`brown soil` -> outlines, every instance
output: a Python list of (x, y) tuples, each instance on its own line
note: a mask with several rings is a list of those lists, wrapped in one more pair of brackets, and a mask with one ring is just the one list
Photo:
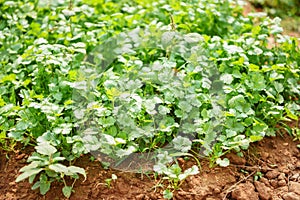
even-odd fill
[[(290, 136), (286, 135), (269, 138), (266, 138), (259, 142), (254, 144), (245, 152), (243, 158), (237, 156), (233, 153), (226, 155), (231, 161), (231, 165), (225, 168), (217, 167), (209, 168), (209, 162), (205, 160), (201, 161), (202, 169), (199, 175), (188, 177), (179, 190), (174, 192), (174, 199), (193, 199), (200, 200), (204, 199), (211, 200), (223, 199), (252, 200), (260, 199), (265, 200), (271, 199), (300, 200), (300, 149), (296, 147), (299, 142), (294, 141)], [(82, 179), (76, 182), (71, 200), (126, 199), (163, 199), (162, 194), (163, 189), (159, 186), (157, 181), (151, 175), (127, 173), (111, 170), (104, 170), (98, 161), (93, 162), (89, 161), (89, 156), (85, 156), (77, 160), (76, 165), (86, 168), (88, 178), (83, 183)], [(26, 164), (26, 160), (30, 152), (26, 150), (8, 153), (1, 152), (0, 159), (0, 200), (26, 200), (28, 199), (61, 200), (65, 199), (61, 191), (63, 183), (55, 183), (51, 186), (51, 190), (44, 196), (40, 195), (38, 191), (32, 191), (31, 186), (27, 180), (19, 183), (15, 182), (19, 169)], [(105, 183), (105, 179), (111, 178), (112, 173), (117, 175), (118, 179), (112, 182), (109, 189)], [(193, 160), (187, 161), (180, 159), (181, 166), (185, 168), (195, 164)]]

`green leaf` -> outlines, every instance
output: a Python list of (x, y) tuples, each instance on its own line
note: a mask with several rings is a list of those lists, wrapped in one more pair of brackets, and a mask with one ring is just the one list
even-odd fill
[(183, 152), (187, 152), (191, 149), (192, 145), (192, 142), (187, 138), (180, 136), (179, 136), (172, 140), (175, 149), (180, 151)]
[(64, 174), (68, 173), (68, 167), (67, 167), (64, 165), (57, 163), (55, 164), (49, 165), (49, 169), (50, 169), (58, 173), (64, 173)]
[(50, 190), (51, 182), (47, 181), (45, 182), (40, 182), (40, 187), (39, 185), (40, 189), (40, 194), (44, 195)]
[(63, 157), (55, 157), (54, 159), (53, 157), (53, 162), (56, 162), (63, 161), (67, 158)]
[(252, 142), (256, 142), (261, 140), (262, 139), (264, 138), (262, 136), (252, 135), (250, 137), (250, 141)]
[(42, 171), (44, 170), (41, 168), (32, 168), (34, 169), (29, 169), (25, 171), (17, 177), (16, 182), (19, 182), (33, 175), (35, 175), (41, 172)]
[(186, 101), (180, 101), (178, 105), (179, 108), (185, 112), (190, 112), (192, 109), (192, 107), (190, 103)]
[(283, 84), (282, 84), (278, 82), (274, 82), (274, 86), (277, 92), (280, 93), (284, 91), (284, 87)]
[(34, 190), (40, 187), (40, 181), (38, 181), (30, 188), (33, 190)]
[(117, 176), (114, 174), (113, 173), (111, 179), (113, 180), (117, 180)]
[(79, 167), (73, 166), (69, 166), (68, 168), (68, 172), (73, 174), (78, 173), (84, 176), (85, 180), (86, 178), (86, 174), (84, 169)]
[(229, 166), (230, 162), (227, 158), (221, 159), (222, 158), (218, 158), (216, 161), (216, 163), (222, 167), (226, 167)]
[(250, 86), (253, 86), (253, 90), (257, 90), (259, 91), (265, 89), (266, 85), (265, 84), (265, 79), (263, 75), (264, 74), (258, 73), (253, 73), (251, 77), (252, 83), (250, 83)]
[(36, 176), (36, 174), (29, 177), (29, 183), (31, 183), (32, 184)]
[(198, 167), (194, 165), (194, 166), (191, 167), (193, 168), (188, 168), (188, 169), (183, 172), (185, 173), (180, 174), (178, 177), (180, 181), (184, 180), (185, 179), (189, 176), (191, 175), (195, 175), (199, 173), (199, 169)]
[(230, 74), (224, 74), (223, 75), (222, 74), (220, 78), (224, 83), (228, 84), (231, 84), (233, 80), (233, 76)]
[(35, 149), (37, 150), (37, 152), (43, 155), (45, 155), (49, 156), (53, 154), (57, 151), (57, 149), (48, 143), (46, 142), (42, 143), (39, 143), (37, 147), (36, 145)]
[(47, 177), (51, 177), (56, 178), (60, 176), (61, 175), (52, 170), (47, 170), (45, 171), (47, 176)]
[(62, 191), (64, 195), (66, 198), (70, 198), (73, 188), (70, 186), (64, 186), (62, 189)]
[(30, 123), (22, 121), (19, 121), (16, 125), (16, 130), (18, 131), (22, 131), (27, 129), (30, 125)]
[(30, 170), (39, 168), (39, 165), (42, 163), (39, 161), (34, 161), (29, 164), (30, 165), (25, 166), (20, 169), (20, 172), (24, 172)]
[(163, 197), (166, 199), (172, 199), (173, 197), (173, 192), (171, 192), (171, 191), (167, 189), (163, 191)]

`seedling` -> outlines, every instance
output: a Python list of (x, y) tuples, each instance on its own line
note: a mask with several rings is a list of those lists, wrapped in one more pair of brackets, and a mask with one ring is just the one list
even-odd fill
[(112, 174), (111, 178), (105, 179), (105, 183), (108, 188), (112, 187), (111, 186), (111, 182), (113, 181), (114, 183), (117, 179), (117, 176), (114, 174)]
[[(86, 175), (84, 169), (74, 166), (70, 166), (68, 167), (58, 162), (65, 160), (65, 158), (60, 156), (60, 152), (57, 152), (57, 149), (48, 143), (40, 143), (34, 148), (38, 151), (31, 156), (27, 160), (30, 164), (20, 169), (21, 174), (17, 177), (16, 182), (19, 182), (29, 177), (29, 182), (33, 183), (36, 177), (39, 176), (39, 181), (36, 181), (32, 188), (33, 190), (39, 188), (42, 195), (46, 194), (49, 190), (52, 182), (56, 180), (62, 180), (65, 185), (62, 190), (63, 194), (68, 198), (70, 197), (76, 180), (79, 178), (78, 174), (82, 174), (86, 180)], [(67, 186), (64, 176), (69, 176), (75, 179), (71, 186)]]

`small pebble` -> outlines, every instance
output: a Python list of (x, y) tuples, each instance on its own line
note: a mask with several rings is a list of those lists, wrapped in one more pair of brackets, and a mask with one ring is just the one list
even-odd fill
[(288, 163), (287, 165), (288, 169), (293, 170), (295, 170), (297, 168), (295, 164), (295, 162), (293, 163)]
[(281, 171), (285, 174), (289, 174), (290, 172), (290, 170), (286, 168), (285, 168)]
[(281, 181), (277, 181), (279, 182), (277, 183), (279, 187), (285, 186), (286, 185), (286, 181), (284, 180), (279, 180)]
[(284, 173), (280, 173), (279, 177), (278, 175), (278, 180), (285, 180), (285, 174)]
[(298, 161), (295, 166), (297, 167), (295, 168), (300, 168), (300, 161)]
[(300, 196), (292, 192), (291, 192), (284, 194), (283, 197), (284, 200), (299, 200), (299, 198)]
[(298, 173), (295, 174), (290, 177), (290, 180), (295, 181), (300, 177), (300, 174)]
[(266, 185), (266, 186), (270, 186), (270, 184), (269, 180), (263, 177), (258, 180)]
[(179, 158), (177, 159), (180, 165), (184, 165), (185, 161), (183, 158)]
[(268, 158), (269, 158), (269, 153), (267, 152), (262, 152), (261, 155), (262, 159), (265, 160)]
[(23, 153), (18, 155), (14, 158), (17, 160), (20, 160), (24, 158), (25, 156), (26, 158), (26, 154)]
[(289, 191), (292, 192), (296, 193), (296, 194), (300, 195), (300, 183), (291, 181), (289, 185)]
[(270, 183), (273, 188), (277, 188), (278, 186), (278, 181), (273, 179), (274, 180), (270, 180)]
[(278, 172), (280, 171), (274, 170), (267, 172), (265, 176), (269, 179), (274, 179), (278, 177), (280, 173)]
[(217, 187), (213, 189), (214, 193), (219, 194), (222, 192), (220, 188)]
[(136, 198), (137, 200), (142, 199), (146, 198), (145, 197), (145, 194), (140, 194), (136, 196)]
[(10, 182), (9, 185), (12, 186), (16, 185), (16, 182)]

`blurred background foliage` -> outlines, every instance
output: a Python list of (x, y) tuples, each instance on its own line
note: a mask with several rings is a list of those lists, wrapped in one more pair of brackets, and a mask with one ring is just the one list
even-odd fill
[(277, 16), (281, 17), (283, 19), (282, 21), (282, 25), (284, 29), (290, 32), (296, 32), (300, 33), (300, 0), (249, 0), (249, 1), (255, 8), (263, 11), (268, 13), (269, 15), (274, 17)]

